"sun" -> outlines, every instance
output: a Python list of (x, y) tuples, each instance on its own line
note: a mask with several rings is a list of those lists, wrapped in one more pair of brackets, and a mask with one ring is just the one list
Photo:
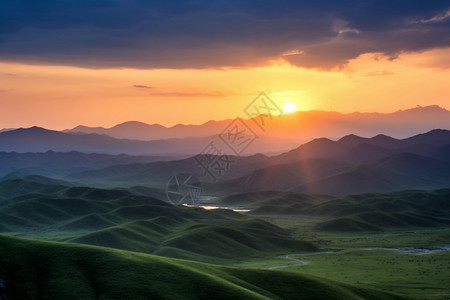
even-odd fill
[(291, 102), (286, 102), (288, 103), (285, 103), (283, 108), (285, 113), (293, 113), (297, 111), (296, 106), (295, 104)]

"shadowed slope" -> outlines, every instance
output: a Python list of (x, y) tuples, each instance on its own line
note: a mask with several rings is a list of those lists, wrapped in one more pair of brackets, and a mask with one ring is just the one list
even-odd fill
[(278, 271), (250, 270), (217, 266), (136, 253), (97, 247), (36, 241), (0, 236), (0, 274), (6, 278), (7, 293), (11, 299), (222, 299), (375, 299), (403, 299), (398, 296), (370, 289), (359, 288), (349, 285), (330, 281), (316, 277)]

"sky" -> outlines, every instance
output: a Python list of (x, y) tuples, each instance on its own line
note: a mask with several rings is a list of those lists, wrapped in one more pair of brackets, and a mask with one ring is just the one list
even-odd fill
[(180, 123), (199, 124), (212, 119), (218, 120), (243, 116), (243, 109), (263, 90), (281, 107), (292, 102), (298, 110), (322, 110), (344, 112), (389, 112), (418, 106), (439, 105), (450, 110), (450, 6), (448, 1), (235, 1), (218, 1), (70, 0), (1, 0), (0, 5), (0, 128), (30, 127), (35, 125), (55, 129), (71, 128), (80, 125), (109, 127), (122, 122), (133, 120), (170, 126)]

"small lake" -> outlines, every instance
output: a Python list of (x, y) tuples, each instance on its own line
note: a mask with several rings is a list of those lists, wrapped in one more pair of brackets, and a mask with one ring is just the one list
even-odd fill
[(222, 209), (232, 210), (232, 211), (245, 213), (251, 211), (251, 209), (243, 207), (237, 206), (223, 206), (219, 204), (216, 203), (212, 204), (213, 203), (209, 204), (206, 202), (209, 201), (217, 199), (217, 197), (211, 196), (199, 196), (198, 199), (199, 204), (183, 204), (183, 206), (190, 207), (199, 207), (207, 210)]

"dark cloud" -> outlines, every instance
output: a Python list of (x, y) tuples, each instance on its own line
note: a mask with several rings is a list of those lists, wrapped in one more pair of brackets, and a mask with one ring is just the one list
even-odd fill
[(151, 86), (141, 85), (136, 84), (134, 85), (133, 86), (133, 87), (138, 88), (148, 89), (153, 88)]
[(331, 68), (343, 65), (350, 59), (367, 52), (380, 52), (393, 57), (402, 52), (419, 51), (450, 46), (450, 21), (448, 1), (372, 1), (329, 0), (307, 1), (289, 0), (269, 1), (217, 0), (155, 1), (133, 0), (40, 0), (1, 0), (0, 5), (0, 60), (25, 62), (73, 65), (93, 68), (112, 67), (157, 68), (218, 68), (227, 66), (242, 67), (260, 64), (281, 57), (296, 65), (315, 68)]

